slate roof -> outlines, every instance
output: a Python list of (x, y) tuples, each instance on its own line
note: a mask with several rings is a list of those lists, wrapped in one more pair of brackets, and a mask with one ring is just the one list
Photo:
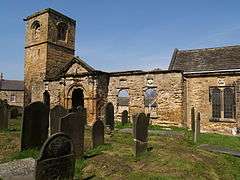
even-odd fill
[(212, 71), (222, 70), (239, 69), (240, 69), (240, 45), (235, 45), (237, 46), (231, 46), (212, 48), (197, 49), (191, 50), (181, 50), (175, 49), (172, 58), (169, 68), (169, 70), (182, 70), (186, 72)]
[(0, 80), (0, 90), (15, 91), (24, 91), (24, 81), (16, 80)]

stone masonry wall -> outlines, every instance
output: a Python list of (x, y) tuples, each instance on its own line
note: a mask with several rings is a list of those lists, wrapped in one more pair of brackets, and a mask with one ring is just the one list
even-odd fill
[[(4, 100), (6, 99), (9, 105), (14, 106), (18, 106), (23, 107), (24, 93), (23, 91), (0, 91), (0, 99)], [(10, 100), (12, 94), (15, 95), (16, 98), (14, 103), (13, 101), (12, 103), (11, 98)]]
[[(231, 133), (231, 129), (235, 127), (237, 127), (237, 121), (239, 121), (239, 111), (238, 113), (239, 105), (239, 100), (238, 95), (239, 97), (237, 90), (237, 82), (240, 78), (239, 76), (211, 76), (207, 77), (187, 77), (186, 80), (187, 95), (186, 96), (186, 107), (185, 120), (187, 123), (188, 127), (190, 127), (191, 121), (191, 107), (195, 107), (196, 112), (200, 112), (201, 114), (201, 130), (206, 131), (216, 131), (224, 133)], [(212, 105), (210, 101), (209, 100), (209, 87), (211, 86), (235, 86), (236, 88), (235, 89), (237, 93), (236, 98), (237, 102), (236, 103), (237, 117), (231, 121), (227, 122), (210, 122), (210, 120), (212, 116)]]
[[(140, 112), (145, 112), (144, 101), (144, 91), (149, 87), (155, 87), (157, 91), (157, 100), (156, 117), (152, 121), (153, 124), (166, 123), (176, 124), (181, 125), (183, 118), (183, 88), (182, 81), (183, 81), (181, 73), (150, 73), (146, 74), (125, 76), (118, 75), (110, 77), (108, 96), (108, 101), (113, 103), (115, 108), (115, 116), (117, 113), (117, 98), (119, 90), (123, 89), (127, 89), (130, 97), (129, 108), (129, 115), (131, 118), (133, 114)], [(152, 84), (147, 84), (150, 78), (153, 82)], [(120, 83), (126, 81), (122, 84)]]

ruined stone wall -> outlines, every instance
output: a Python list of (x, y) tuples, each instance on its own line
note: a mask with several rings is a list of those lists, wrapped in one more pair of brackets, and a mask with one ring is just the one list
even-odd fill
[[(6, 99), (9, 105), (14, 106), (18, 106), (23, 107), (24, 93), (23, 91), (0, 91), (0, 99), (4, 100)], [(11, 101), (11, 95), (15, 95), (16, 99), (15, 97), (15, 102)]]
[(108, 89), (108, 101), (113, 103), (115, 108), (115, 116), (118, 112), (117, 101), (118, 92), (122, 89), (127, 89), (129, 94), (129, 115), (131, 118), (133, 114), (140, 112), (147, 112), (144, 103), (144, 92), (150, 87), (155, 87), (157, 92), (156, 103), (157, 103), (156, 114), (154, 118), (152, 118), (152, 123), (155, 124), (163, 123), (180, 124), (182, 123), (183, 115), (183, 81), (181, 73), (168, 73), (153, 73), (133, 75), (125, 75), (127, 76), (117, 75), (111, 76)]
[[(240, 78), (239, 76), (219, 76), (215, 75), (217, 76), (197, 77), (187, 77), (186, 80), (187, 95), (186, 96), (186, 109), (185, 120), (187, 123), (188, 127), (190, 127), (191, 121), (191, 107), (195, 107), (196, 112), (200, 112), (201, 114), (201, 130), (206, 131), (216, 131), (226, 133), (231, 133), (232, 128), (237, 126), (237, 122), (239, 118), (239, 114), (238, 110), (239, 106), (239, 85), (238, 81)], [(209, 99), (209, 87), (211, 86), (233, 86), (235, 87), (236, 97), (236, 102), (237, 108), (236, 106), (237, 114), (236, 119), (228, 120), (225, 122), (209, 122), (212, 117), (212, 104), (210, 100)]]

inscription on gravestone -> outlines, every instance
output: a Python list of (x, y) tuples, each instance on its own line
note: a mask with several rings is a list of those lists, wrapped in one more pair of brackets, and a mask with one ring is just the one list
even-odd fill
[(48, 138), (46, 142), (44, 144), (41, 150), (39, 160), (38, 158), (36, 162), (35, 179), (38, 180), (72, 180), (74, 177), (75, 161), (75, 157), (74, 153), (72, 140), (70, 137), (63, 133), (56, 133)]
[(64, 106), (58, 105), (56, 106), (55, 107), (51, 109), (50, 114), (50, 130), (51, 132), (49, 133), (53, 134), (59, 132), (59, 125), (60, 119), (68, 114), (68, 110), (63, 107)]
[(48, 136), (49, 118), (49, 109), (46, 105), (41, 102), (34, 102), (24, 108), (23, 120), (22, 125), (21, 144), (21, 150), (27, 149), (30, 148), (41, 148), (42, 144), (44, 143)]
[(114, 130), (114, 107), (112, 103), (111, 102), (106, 105), (105, 114), (105, 122), (108, 127), (109, 125), (110, 130)]
[(122, 120), (122, 125), (129, 123), (128, 122), (128, 111), (126, 110), (125, 109), (122, 113), (122, 118), (121, 116)]
[(61, 118), (59, 126), (60, 131), (70, 136), (71, 139), (72, 137), (75, 153), (77, 157), (81, 157), (83, 155), (84, 149), (84, 135), (85, 121), (86, 121), (84, 116), (81, 116), (81, 112), (74, 112), (70, 113), (66, 116), (62, 118)]
[(96, 146), (100, 145), (104, 144), (104, 124), (101, 120), (97, 120), (94, 124), (92, 128), (92, 136), (93, 148), (98, 147)]
[(143, 113), (141, 113), (137, 115), (137, 116), (138, 117), (134, 116), (134, 129), (133, 133), (134, 132), (135, 150), (135, 155), (137, 156), (144, 152), (147, 148), (148, 134), (149, 118)]
[(9, 109), (9, 104), (8, 106), (7, 101), (0, 100), (0, 129), (7, 129), (8, 127), (8, 121), (9, 117), (8, 113)]

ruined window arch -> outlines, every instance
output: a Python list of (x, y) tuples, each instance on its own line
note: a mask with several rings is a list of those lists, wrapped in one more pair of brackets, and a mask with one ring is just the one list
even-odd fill
[(76, 108), (80, 107), (84, 108), (84, 94), (83, 89), (79, 88), (75, 89), (74, 89), (72, 93), (72, 108)]
[(61, 22), (57, 24), (57, 39), (60, 40), (65, 41), (66, 39), (67, 32), (68, 28), (68, 25), (66, 23), (62, 22)]
[(156, 107), (157, 105), (156, 101), (157, 93), (156, 88), (148, 88), (144, 93), (144, 101), (145, 107)]
[(129, 104), (129, 94), (127, 89), (121, 89), (118, 93), (118, 106), (128, 106)]
[(41, 26), (39, 21), (34, 21), (31, 26), (32, 32), (32, 39), (34, 40), (38, 40), (40, 37)]
[(224, 118), (234, 118), (235, 116), (235, 99), (234, 90), (232, 88), (228, 87), (224, 89)]
[(219, 88), (214, 88), (212, 91), (212, 117), (215, 118), (220, 118), (221, 116), (221, 92)]

